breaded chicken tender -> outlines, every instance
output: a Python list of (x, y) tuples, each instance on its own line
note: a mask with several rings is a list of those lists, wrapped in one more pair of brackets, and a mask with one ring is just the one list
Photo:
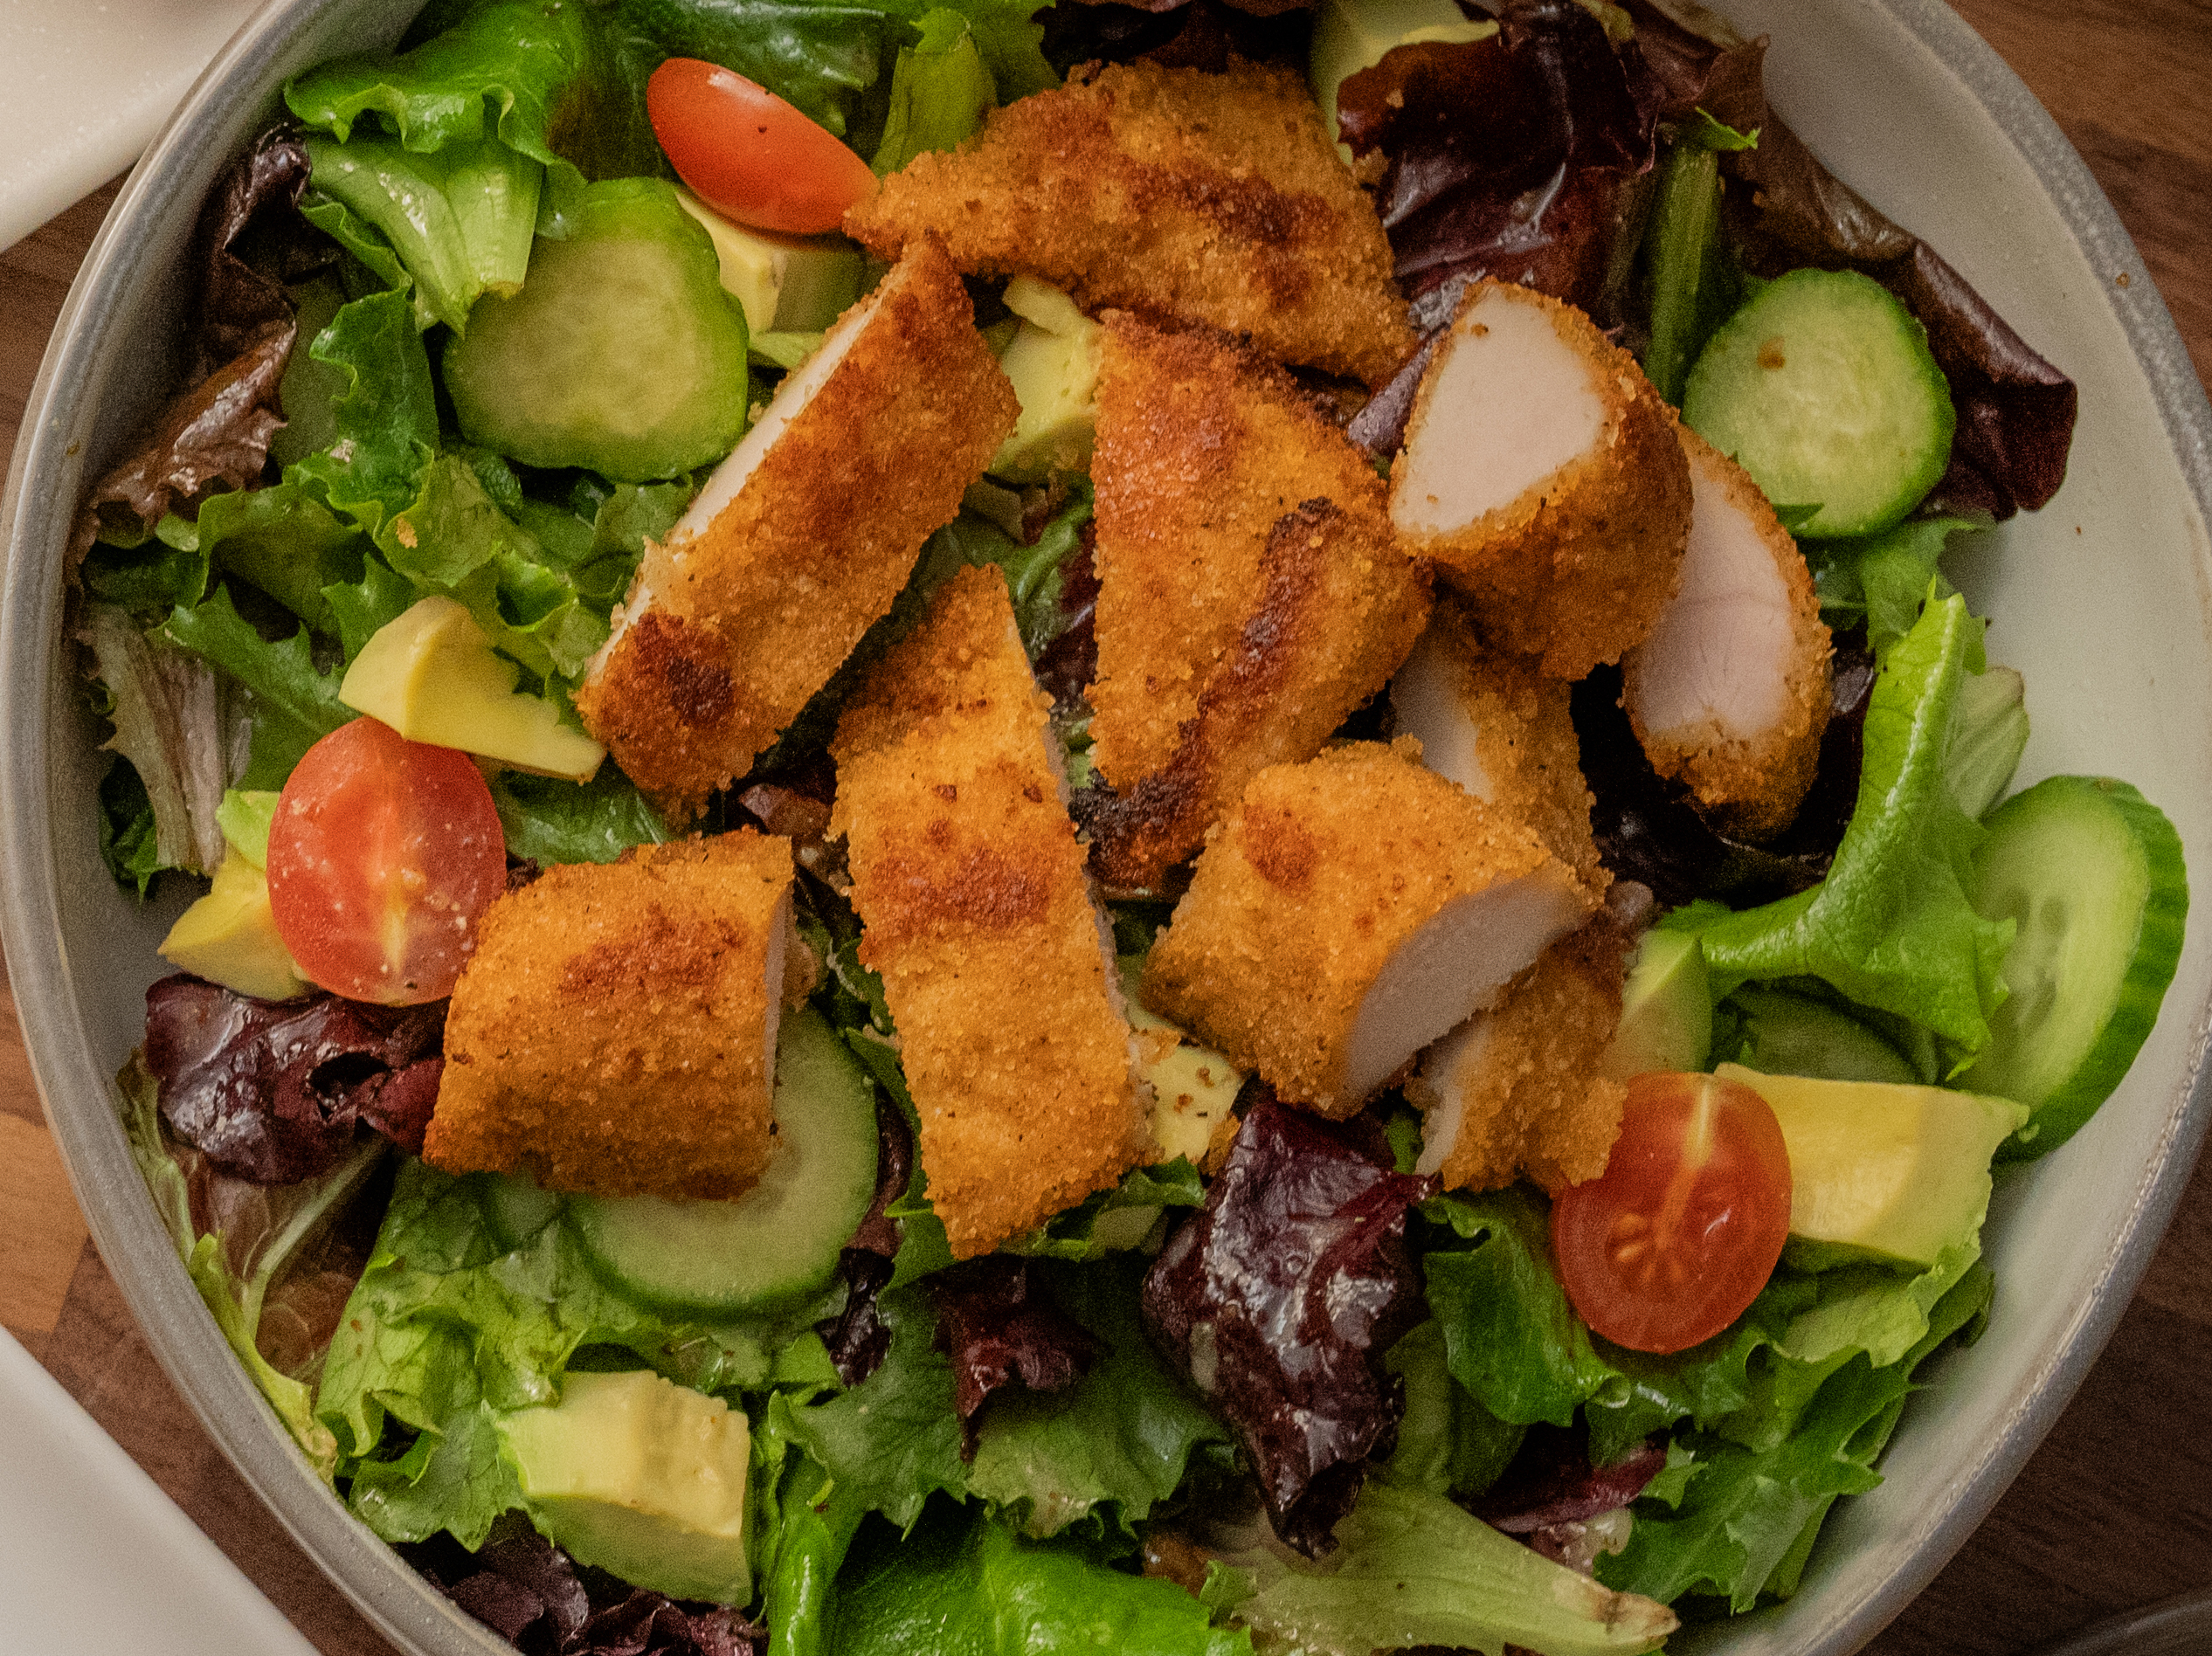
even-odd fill
[(1726, 831), (1756, 841), (1787, 829), (1814, 779), (1832, 702), (1829, 667), (1832, 643), (1804, 557), (1756, 484), (1741, 467), (1683, 425), (1678, 432), (1690, 465), (1695, 503), (1680, 590), (1649, 638), (1623, 659), (1623, 704), (1656, 772), (1687, 783), (1702, 812)]
[(425, 1143), (425, 1160), (448, 1171), (528, 1171), (551, 1190), (729, 1200), (753, 1185), (769, 1162), (777, 1034), (796, 943), (791, 909), (792, 854), (789, 840), (743, 831), (633, 850), (612, 865), (557, 865), (489, 908), (449, 1006), (439, 1094)]
[(957, 514), (962, 495), (1014, 425), (1015, 394), (972, 323), (972, 308), (958, 278), (937, 246), (919, 240), (878, 287), (838, 321), (814, 356), (785, 378), (763, 417), (712, 478), (664, 546), (649, 543), (612, 635), (575, 696), (586, 727), (672, 821), (688, 822), (712, 793), (743, 776), (843, 661), (907, 582), (924, 540)]
[(1450, 332), (1432, 353), (1392, 475), (1391, 516), (1400, 534), (1472, 600), (1483, 631), (1504, 649), (1538, 659), (1546, 675), (1575, 681), (1643, 640), (1675, 593), (1691, 514), (1691, 487), (1671, 414), (1628, 354), (1610, 343), (1581, 311), (1524, 287), (1487, 280), (1469, 288)]
[(1263, 769), (1206, 844), (1189, 889), (1149, 956), (1141, 992), (1147, 1007), (1192, 1029), (1241, 1067), (1257, 1070), (1282, 1098), (1333, 1117), (1349, 1116), (1424, 1047), (1493, 1001), (1504, 984), (1589, 914), (1593, 901), (1568, 868), (1544, 849), (1533, 834), (1421, 765), (1417, 742), (1345, 744), (1305, 763)]
[(1134, 1083), (1134, 1046), (1068, 807), (1045, 696), (1036, 688), (998, 568), (965, 568), (936, 595), (926, 621), (879, 664), (845, 714), (832, 750), (840, 773), (831, 831), (847, 836), (854, 905), (864, 924), (860, 958), (881, 974), (920, 1126), (920, 1154), (931, 1199), (957, 1259), (983, 1253), (1114, 1182), (1151, 1150), (1150, 1121)]
[(1146, 887), (1193, 850), (1262, 768), (1310, 758), (1343, 720), (1381, 687), (1418, 638), (1428, 609), (1427, 572), (1402, 552), (1387, 524), (1383, 485), (1365, 459), (1278, 371), (1208, 336), (1161, 331), (1119, 314), (1108, 318), (1101, 360), (1096, 519), (1097, 679), (1091, 687), (1093, 762), (1123, 796), (1095, 820), (1105, 876), (1114, 886)]
[(1481, 1190), (1503, 1187), (1524, 1174), (1552, 1192), (1603, 1172), (1621, 1119), (1626, 1088), (1600, 1073), (1601, 1059), (1620, 1021), (1626, 958), (1634, 947), (1608, 915), (1601, 915), (1551, 947), (1508, 986), (1495, 1009), (1479, 1013), (1429, 1050), (1407, 1094), (1424, 1112), (1423, 1148), (1416, 1170), (1441, 1174), (1446, 1189)]
[(962, 271), (989, 275), (1032, 274), (1068, 291), (1087, 314), (1113, 307), (1245, 336), (1262, 355), (1382, 385), (1412, 353), (1415, 342), (1393, 281), (1393, 256), (1372, 204), (1339, 159), (1306, 86), (1287, 68), (1237, 63), (1223, 74), (1141, 63), (1074, 70), (1064, 87), (1026, 97), (990, 114), (981, 133), (952, 153), (923, 153), (846, 216), (846, 232), (887, 258), (928, 233), (941, 236)]
[(1398, 734), (1420, 740), (1423, 763), (1480, 800), (1530, 827), (1548, 851), (1572, 867), (1593, 894), (1603, 894), (1611, 879), (1600, 859), (1589, 821), (1593, 800), (1580, 769), (1580, 742), (1571, 718), (1569, 686), (1543, 675), (1532, 661), (1486, 646), (1473, 624), (1463, 601), (1448, 599), (1437, 604), (1428, 629), (1389, 686)]

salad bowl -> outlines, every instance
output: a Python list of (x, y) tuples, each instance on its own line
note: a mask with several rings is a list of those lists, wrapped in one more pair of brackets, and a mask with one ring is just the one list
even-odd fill
[[(2022, 335), (2078, 383), (2082, 409), (2066, 486), (2050, 505), (1960, 546), (1949, 570), (1991, 626), (1990, 654), (2025, 673), (2034, 731), (2020, 780), (2069, 771), (2127, 776), (2171, 818), (2186, 847), (2212, 842), (2212, 413), (2144, 267), (2085, 169), (2026, 89), (1951, 12), (1930, 0), (1725, 0), (1720, 8), (1744, 33), (1772, 36), (1766, 80), (1775, 107), (1842, 179), (1939, 250)], [(390, 42), (418, 0), (273, 0), (220, 54), (127, 184), (76, 282), (32, 396), (1, 514), (9, 554), (0, 628), (0, 927), (30, 1052), (57, 1138), (102, 1255), (176, 1385), (247, 1480), (348, 1597), (402, 1649), (445, 1656), (508, 1648), (453, 1606), (354, 1520), (299, 1455), (207, 1314), (149, 1199), (116, 1114), (112, 1079), (140, 1038), (156, 943), (182, 906), (182, 893), (142, 907), (115, 887), (98, 852), (99, 736), (62, 636), (62, 575), (77, 503), (162, 401), (175, 381), (188, 251), (200, 201), (230, 156), (274, 113), (283, 81), (318, 60)], [(1862, 1646), (1930, 1579), (1981, 1519), (2058, 1416), (2121, 1314), (2189, 1176), (2212, 1108), (2202, 1074), (2212, 1008), (2212, 940), (2199, 913), (2157, 1027), (2122, 1087), (2070, 1144), (2000, 1178), (1986, 1240), (1998, 1294), (1986, 1336), (1942, 1359), (1888, 1447), (1879, 1490), (1840, 1505), (1792, 1602), (1677, 1635), (1673, 1649), (1842, 1653)]]

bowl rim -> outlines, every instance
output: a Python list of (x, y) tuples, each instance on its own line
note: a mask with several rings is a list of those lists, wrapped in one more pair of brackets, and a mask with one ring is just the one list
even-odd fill
[[(404, 17), (417, 0), (267, 0), (203, 73), (130, 175), (73, 281), (28, 400), (0, 511), (0, 542), (8, 553), (0, 609), (0, 931), (33, 1077), (91, 1236), (162, 1365), (226, 1458), (327, 1577), (385, 1638), (430, 1656), (484, 1656), (512, 1648), (453, 1605), (369, 1532), (311, 1469), (217, 1330), (149, 1202), (76, 1003), (50, 831), (53, 802), (48, 743), (61, 668), (59, 562), (83, 486), (82, 438), (93, 427), (88, 396), (107, 325), (152, 269), (136, 236), (205, 165), (198, 128), (259, 90), (269, 65), (288, 45), (335, 14), (378, 9)], [(1946, 1494), (1913, 1524), (1909, 1562), (1848, 1605), (1803, 1648), (1830, 1656), (1860, 1648), (1930, 1582), (1981, 1521), (2068, 1404), (2126, 1311), (2190, 1177), (2212, 1118), (2212, 1001), (2195, 1010), (2188, 1055), (2137, 1196), (2080, 1314), (2029, 1375), (2026, 1401)], [(1888, 16), (1955, 76), (2029, 167), (2093, 267), (2123, 276), (2100, 285), (2139, 363), (2201, 521), (2212, 523), (2212, 405), (2144, 261), (2084, 162), (2024, 83), (1965, 22), (1938, 0), (1844, 0)]]

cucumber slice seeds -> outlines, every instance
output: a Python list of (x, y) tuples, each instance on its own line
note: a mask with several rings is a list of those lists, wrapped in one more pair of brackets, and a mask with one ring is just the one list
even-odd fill
[(2005, 803), (1987, 820), (1988, 837), (1976, 854), (1969, 901), (1985, 919), (2014, 919), (2019, 928), (2002, 969), (2009, 996), (1991, 1019), (1992, 1038), (1963, 1079), (1974, 1091), (2006, 1096), (2034, 1109), (2029, 1126), (1998, 1152), (2002, 1160), (2042, 1155), (2071, 1137), (2119, 1083), (2153, 1027), (2180, 956), (2189, 895), (2181, 844), (2170, 822), (2132, 786), (2112, 779), (2064, 776), (2049, 778)]
[(777, 1145), (761, 1181), (735, 1202), (674, 1201), (651, 1197), (570, 1198), (567, 1218), (593, 1265), (618, 1288), (643, 1301), (679, 1310), (715, 1314), (772, 1311), (790, 1307), (830, 1285), (842, 1250), (867, 1214), (876, 1184), (878, 1142), (874, 1086), (854, 1058), (818, 1012), (801, 1007), (785, 1013), (778, 1035), (774, 1110)]
[(1947, 383), (1927, 345), (1925, 330), (1900, 301), (1871, 279), (1857, 273), (1801, 269), (1770, 282), (1715, 333), (1690, 372), (1682, 412), (1690, 427), (1742, 465), (1776, 507), (1818, 507), (1793, 531), (1808, 540), (1873, 533), (1900, 522), (1946, 470), (1955, 420)]

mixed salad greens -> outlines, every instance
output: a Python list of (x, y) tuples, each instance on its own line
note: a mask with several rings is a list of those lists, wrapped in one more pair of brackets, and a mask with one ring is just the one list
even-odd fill
[[(302, 1452), (364, 1521), (469, 1611), (527, 1650), (599, 1652), (1377, 1649), (1647, 1650), (1683, 1618), (1748, 1609), (1794, 1592), (1835, 1499), (1864, 1490), (1925, 1363), (1987, 1315), (1980, 1204), (1917, 1264), (1794, 1245), (1725, 1333), (1663, 1356), (1595, 1335), (1561, 1284), (1542, 1191), (1445, 1192), (1415, 1172), (1421, 1121), (1394, 1091), (1334, 1127), (1248, 1088), (1226, 1163), (1151, 1165), (999, 1253), (955, 1266), (920, 1170), (894, 1023), (837, 878), (825, 743), (854, 681), (961, 568), (998, 564), (1082, 789), (1091, 605), (1088, 483), (1071, 471), (1023, 490), (985, 486), (924, 549), (908, 591), (705, 831), (759, 824), (798, 843), (800, 930), (827, 969), (810, 1004), (854, 1060), (877, 1125), (873, 1200), (826, 1276), (743, 1312), (690, 1308), (612, 1273), (576, 1215), (517, 1181), (441, 1173), (418, 1158), (441, 1062), (442, 1003), (404, 1008), (165, 979), (123, 1089), (130, 1138), (196, 1285)], [(1946, 415), (1903, 499), (1838, 535), (1835, 501), (1782, 497), (1836, 638), (1832, 709), (1813, 789), (1787, 834), (1756, 845), (1714, 828), (1646, 760), (1603, 667), (1573, 701), (1601, 853), (1662, 909), (1639, 971), (1689, 958), (1695, 1067), (1968, 1088), (2033, 1107), (2000, 1159), (2062, 1144), (2125, 1073), (2172, 973), (2188, 893), (2172, 829), (2125, 783), (2061, 777), (2004, 800), (2027, 732), (2020, 675), (1986, 663), (1982, 623), (1942, 575), (1946, 542), (2049, 499), (2063, 480), (2075, 394), (1937, 255), (1833, 178), (1765, 106), (1760, 51), (1683, 0), (1498, 0), (1440, 28), (1419, 8), (1331, 0), (1319, 11), (960, 0), (433, 0), (395, 52), (314, 68), (207, 204), (186, 392), (85, 508), (76, 614), (117, 758), (100, 790), (103, 852), (142, 895), (172, 871), (258, 888), (276, 796), (313, 746), (356, 718), (339, 689), (373, 638), (428, 597), (460, 605), (557, 727), (637, 569), (819, 328), (761, 327), (707, 283), (684, 345), (639, 347), (648, 375), (735, 351), (736, 385), (682, 430), (597, 431), (543, 385), (522, 394), (480, 304), (551, 291), (546, 258), (636, 235), (714, 266), (676, 200), (646, 93), (664, 59), (700, 59), (749, 76), (888, 175), (1089, 59), (1279, 58), (1311, 72), (1372, 190), (1418, 325), (1434, 339), (1473, 275), (1523, 282), (1586, 308), (1692, 417), (1740, 318), (1805, 270), (1858, 272), (1925, 335)], [(724, 1604), (576, 1562), (518, 1466), (514, 1421), (587, 1376), (644, 1370), (733, 1405), (750, 1429), (743, 1528), (750, 1590)], [(490, 779), (512, 880), (670, 838), (662, 818), (610, 762), (584, 783), (505, 769)], [(1386, 463), (1411, 408), (1419, 362), (1351, 416), (1351, 432)], [(1156, 893), (1111, 904), (1116, 947), (1139, 956), (1168, 914)], [(1400, 43), (1330, 81), (1321, 59), (1332, 31)], [(1223, 1306), (1272, 1332), (1263, 1349), (1212, 1350)], [(992, 284), (971, 283), (985, 329), (1011, 321)]]

